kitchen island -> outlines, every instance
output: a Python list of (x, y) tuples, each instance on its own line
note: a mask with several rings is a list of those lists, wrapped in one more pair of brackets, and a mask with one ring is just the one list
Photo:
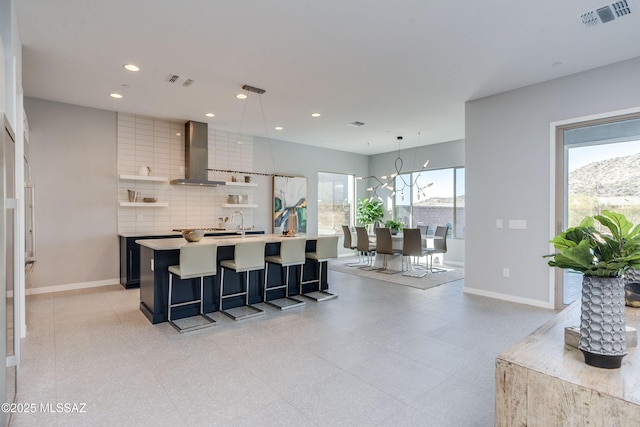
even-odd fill
[[(120, 283), (126, 289), (135, 288), (139, 287), (140, 281), (140, 248), (135, 240), (148, 239), (164, 239), (181, 237), (181, 233), (174, 231), (169, 231), (165, 232), (123, 232), (118, 234), (120, 247)], [(208, 229), (205, 236), (237, 236), (238, 234), (236, 230), (214, 229)], [(247, 235), (260, 234), (264, 234), (264, 231), (251, 230), (246, 232)]]
[[(179, 264), (180, 247), (188, 243), (184, 238), (137, 239), (136, 241), (140, 248), (140, 311), (154, 324), (167, 321), (168, 267)], [(218, 244), (217, 262), (233, 259), (235, 244), (248, 239), (254, 240), (260, 239), (266, 242), (265, 255), (278, 255), (280, 242), (291, 237), (267, 234), (263, 235), (204, 237), (198, 244)], [(215, 276), (205, 278), (203, 301), (205, 313), (218, 311), (220, 282), (220, 268)], [(191, 284), (180, 285), (180, 281), (176, 278), (174, 288), (174, 302), (192, 300), (197, 298), (199, 291), (198, 280), (191, 281)], [(254, 304), (262, 301), (262, 289), (264, 282), (264, 271), (255, 271), (250, 273), (251, 277), (249, 288), (249, 303)], [(231, 272), (225, 275), (225, 294), (240, 292), (243, 287), (238, 275)], [(193, 316), (198, 313), (198, 307), (194, 305), (177, 307), (172, 310), (172, 318), (176, 319)], [(303, 281), (309, 281), (318, 277), (317, 264), (312, 260), (306, 260)], [(300, 272), (297, 268), (290, 268), (289, 296), (300, 294), (297, 285)], [(269, 268), (269, 285), (273, 286), (282, 282), (280, 268)], [(242, 306), (244, 302), (244, 297), (238, 297), (225, 299), (225, 309)], [(306, 252), (315, 251), (317, 236), (299, 235), (306, 238)], [(269, 292), (269, 299), (284, 297), (284, 289)], [(323, 267), (323, 278), (322, 289), (328, 289), (326, 263)], [(318, 289), (317, 282), (304, 285), (304, 293)]]

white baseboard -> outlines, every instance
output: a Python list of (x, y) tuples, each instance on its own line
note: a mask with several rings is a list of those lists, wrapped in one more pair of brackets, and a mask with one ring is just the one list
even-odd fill
[(67, 284), (51, 286), (42, 287), (28, 288), (25, 291), (25, 295), (45, 294), (46, 293), (60, 292), (74, 290), (91, 288), (110, 285), (119, 284), (121, 279), (116, 278), (114, 279), (110, 279), (98, 281), (84, 282)]
[(445, 264), (448, 265), (453, 266), (459, 268), (464, 268), (464, 263), (462, 262), (457, 261), (453, 261), (447, 260)]
[(543, 301), (530, 299), (526, 298), (518, 297), (511, 295), (499, 293), (478, 289), (466, 287), (463, 287), (463, 292), (467, 293), (511, 302), (529, 305), (543, 308), (552, 309), (554, 308), (551, 302), (547, 301)]

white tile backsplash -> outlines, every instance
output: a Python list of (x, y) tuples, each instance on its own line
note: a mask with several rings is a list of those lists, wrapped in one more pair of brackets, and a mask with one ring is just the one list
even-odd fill
[[(230, 217), (234, 209), (223, 207), (229, 194), (247, 194), (252, 204), (254, 187), (214, 187), (174, 186), (167, 183), (141, 181), (119, 180), (117, 201), (128, 201), (127, 189), (140, 190), (142, 197), (157, 197), (158, 202), (168, 203), (169, 207), (128, 207), (118, 206), (118, 232), (169, 232), (174, 228), (195, 226), (218, 227), (218, 217)], [(144, 165), (151, 167), (151, 175), (166, 177), (170, 180), (184, 178), (184, 122), (180, 121), (143, 117), (130, 114), (118, 113), (117, 148), (118, 174), (138, 175), (140, 167)], [(237, 143), (237, 134), (215, 129), (210, 126), (208, 130), (209, 144), (208, 162), (211, 168), (228, 170), (253, 171), (253, 137), (242, 135), (242, 144)], [(209, 172), (209, 179), (231, 181), (230, 173)], [(243, 209), (246, 226), (253, 225), (254, 208)], [(237, 218), (233, 223), (227, 222), (227, 228), (232, 229), (241, 224)], [(235, 174), (240, 182), (244, 178), (241, 174)], [(175, 136), (178, 131), (182, 136)]]

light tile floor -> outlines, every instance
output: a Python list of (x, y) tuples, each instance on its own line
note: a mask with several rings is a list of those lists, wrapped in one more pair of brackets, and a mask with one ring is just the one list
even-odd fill
[[(151, 325), (138, 309), (139, 290), (125, 290), (118, 285), (85, 290), (27, 297), (28, 336), (22, 341), (22, 362), (19, 373), (18, 402), (37, 405), (37, 413), (14, 414), (11, 426), (248, 426), (493, 426), (495, 357), (552, 317), (556, 312), (462, 293), (463, 281), (423, 290), (331, 271), (329, 275), (330, 287), (340, 298), (281, 312), (265, 305), (266, 316), (236, 322), (216, 312), (217, 325), (207, 329), (179, 335), (169, 324)], [(40, 404), (86, 403), (85, 413), (41, 412)]]

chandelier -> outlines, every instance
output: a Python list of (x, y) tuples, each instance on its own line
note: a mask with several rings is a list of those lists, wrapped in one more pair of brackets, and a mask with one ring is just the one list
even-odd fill
[(398, 153), (394, 163), (394, 172), (388, 175), (383, 175), (379, 178), (373, 175), (366, 177), (357, 177), (357, 179), (371, 179), (375, 180), (377, 184), (369, 187), (366, 190), (373, 193), (370, 197), (369, 202), (376, 198), (382, 201), (382, 199), (378, 193), (378, 190), (384, 188), (391, 191), (390, 197), (394, 197), (399, 191), (402, 200), (404, 200), (404, 193), (405, 189), (411, 190), (415, 189), (418, 199), (426, 196), (425, 190), (434, 183), (421, 184), (419, 180), (421, 174), (427, 167), (429, 160), (426, 160), (419, 171), (414, 176), (412, 172), (402, 172), (403, 160), (400, 155), (400, 145), (403, 139), (403, 136), (398, 136)]

